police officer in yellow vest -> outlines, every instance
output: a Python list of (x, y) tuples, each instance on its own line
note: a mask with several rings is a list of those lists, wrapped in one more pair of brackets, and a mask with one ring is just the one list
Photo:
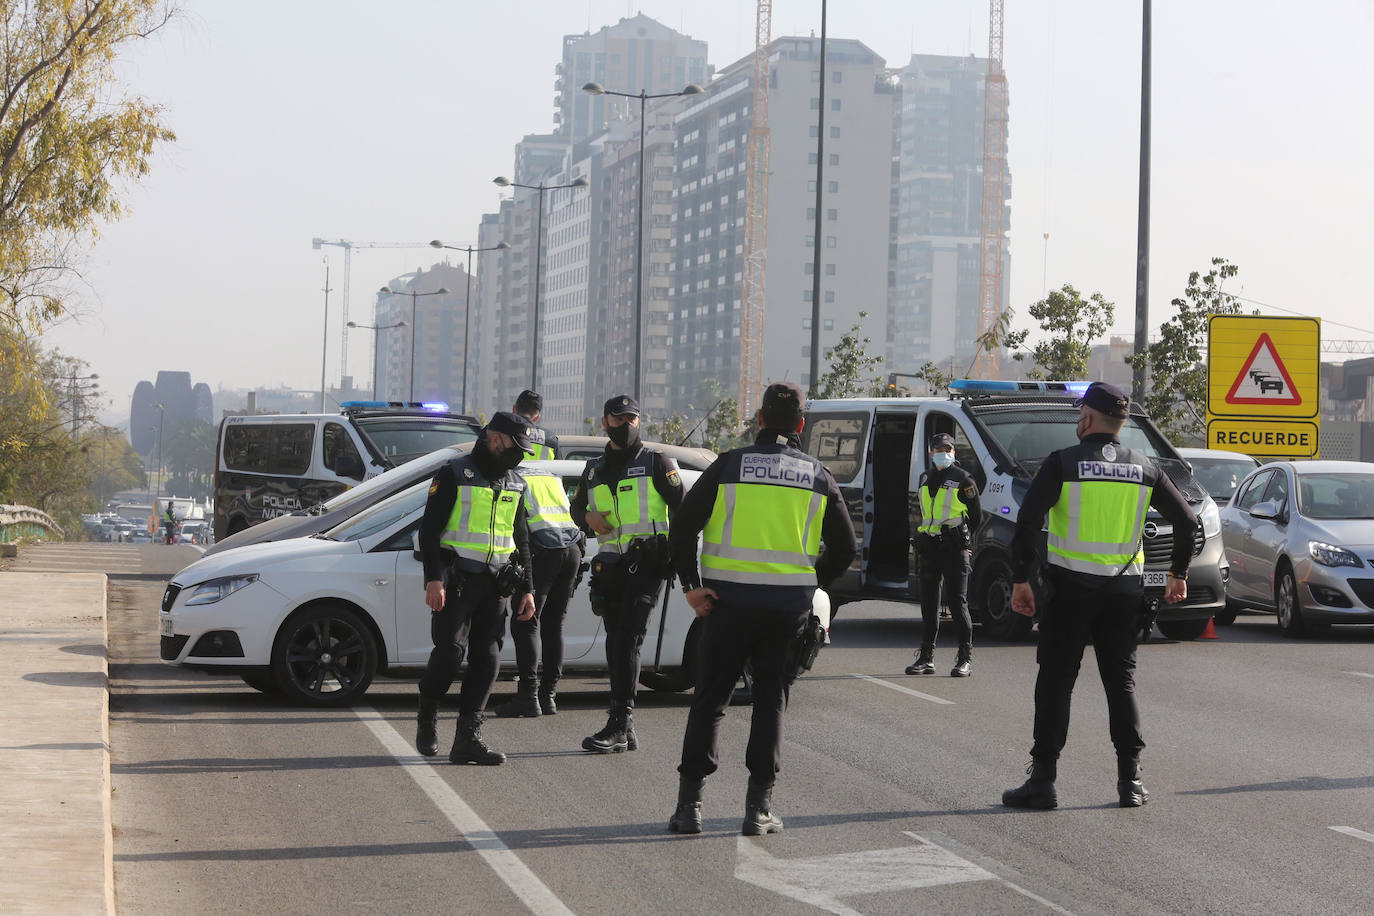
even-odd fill
[(1144, 454), (1122, 445), (1119, 436), (1129, 412), (1130, 398), (1115, 386), (1095, 381), (1079, 400), (1078, 445), (1051, 453), (1039, 469), (1022, 504), (1012, 544), (1013, 579), (1012, 610), (1033, 617), (1037, 604), (1028, 580), (1040, 531), (1048, 514), (1046, 577), (1051, 596), (1040, 617), (1032, 756), (1026, 783), (1002, 794), (1004, 806), (1050, 810), (1058, 805), (1055, 784), (1058, 757), (1067, 739), (1071, 697), (1085, 645), (1091, 640), (1107, 699), (1110, 733), (1118, 761), (1118, 798), (1121, 808), (1145, 805), (1149, 795), (1140, 779), (1139, 754), (1144, 747), (1134, 689), (1137, 635), (1148, 638), (1154, 612), (1143, 596), (1143, 537), (1147, 508), (1152, 506), (1173, 526), (1171, 564), (1163, 601), (1172, 604), (1187, 598), (1186, 577), (1193, 550), (1197, 518), (1169, 478)]
[(982, 519), (977, 484), (973, 476), (954, 462), (954, 438), (945, 432), (932, 437), (930, 452), (931, 467), (921, 475), (918, 490), (921, 516), (917, 526), (915, 541), (919, 563), (920, 601), (923, 624), (922, 644), (915, 661), (905, 669), (908, 675), (930, 675), (935, 669), (933, 654), (940, 620), (941, 583), (957, 631), (958, 651), (951, 677), (968, 677), (971, 673), (972, 626), (967, 599), (972, 537)]
[(437, 754), (437, 707), (455, 679), (466, 655), (467, 667), (462, 676), (457, 732), (449, 756), (450, 763), (502, 764), (506, 756), (487, 747), (481, 736), (482, 715), (499, 671), (499, 654), (505, 627), (506, 597), (514, 601), (518, 619), (528, 620), (536, 613), (530, 570), (525, 480), (515, 471), (530, 445), (528, 422), (513, 413), (496, 412), (469, 453), (451, 460), (434, 476), (418, 532), (434, 646), (418, 688), (420, 693), (416, 746), (424, 757)]
[(637, 749), (632, 715), (640, 671), (640, 651), (648, 621), (670, 570), (667, 560), (667, 536), (670, 510), (677, 510), (683, 491), (678, 467), (672, 459), (644, 446), (640, 440), (640, 409), (634, 398), (621, 394), (604, 402), (602, 425), (610, 440), (602, 457), (588, 462), (571, 503), (572, 517), (598, 538), (598, 552), (593, 561), (589, 594), (594, 612), (602, 615), (612, 702), (605, 728), (584, 739), (582, 749), (602, 754)]
[[(804, 394), (795, 384), (783, 382), (770, 385), (763, 394), (756, 445), (731, 450), (713, 462), (685, 498), (670, 535), (674, 563), (689, 602), (705, 627), (699, 650), (696, 687), (684, 736), (677, 806), (668, 830), (694, 834), (702, 831), (701, 798), (705, 779), (718, 768), (717, 731), (746, 659), (753, 660), (752, 720), (746, 756), (749, 777), (742, 833), (756, 835), (780, 832), (783, 823), (771, 810), (771, 794), (780, 767), (781, 723), (790, 676), (789, 655), (810, 615), (816, 586), (826, 586), (848, 568), (858, 548), (849, 513), (834, 479), (818, 460), (802, 452), (799, 434), (804, 426)], [(698, 534), (702, 538), (700, 574), (696, 560)]]
[(556, 692), (563, 664), (563, 630), (567, 607), (575, 586), (578, 569), (585, 551), (586, 537), (572, 519), (569, 501), (562, 478), (549, 471), (527, 468), (520, 472), (527, 485), (526, 499), (533, 570), (535, 613), (530, 619), (513, 618), (510, 623), (519, 680), (516, 697), (496, 707), (493, 711), (499, 716), (532, 717), (557, 714)]
[(531, 443), (531, 457), (535, 459), (557, 459), (558, 437), (551, 431), (537, 425), (542, 415), (542, 396), (537, 392), (527, 389), (518, 394), (514, 407), (513, 412), (527, 419), (532, 429), (530, 437)]

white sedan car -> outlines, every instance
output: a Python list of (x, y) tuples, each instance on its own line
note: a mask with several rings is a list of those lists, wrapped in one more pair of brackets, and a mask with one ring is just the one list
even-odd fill
[[(429, 485), (427, 480), (387, 498), (335, 527), (311, 537), (255, 544), (204, 557), (175, 574), (165, 591), (160, 610), (161, 658), (168, 663), (199, 670), (238, 673), (247, 684), (264, 691), (280, 691), (293, 701), (311, 705), (345, 705), (364, 694), (376, 674), (411, 676), (424, 666), (431, 651), (430, 612), (424, 602), (423, 570), (414, 547)], [(678, 588), (673, 587), (650, 620), (644, 645), (641, 683), (654, 690), (683, 690), (693, 685), (693, 659), (702, 628)], [(606, 669), (601, 619), (592, 614), (585, 584), (574, 592), (565, 620), (565, 672)], [(527, 465), (560, 474), (571, 492), (583, 470), (583, 460), (528, 461)], [(817, 608), (824, 625), (829, 623), (829, 600), (818, 590)], [(513, 643), (505, 640), (501, 662), (514, 664)], [(683, 484), (690, 487), (699, 472), (682, 470)], [(588, 543), (588, 558), (596, 553), (595, 540)]]

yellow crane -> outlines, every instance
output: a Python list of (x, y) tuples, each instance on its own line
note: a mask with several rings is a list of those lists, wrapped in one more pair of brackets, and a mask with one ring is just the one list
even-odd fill
[(746, 422), (759, 402), (762, 392), (763, 333), (765, 302), (765, 279), (770, 142), (768, 115), (769, 62), (771, 39), (771, 0), (757, 0), (751, 124), (748, 137), (743, 287), (741, 300), (739, 397), (738, 408), (741, 422)]
[[(1008, 90), (1003, 65), (1003, 36), (1004, 0), (990, 0), (989, 48), (985, 89), (979, 304), (978, 325), (980, 335), (986, 335), (993, 329), (1002, 311), (1003, 295), (1003, 250), (1005, 231), (1006, 122), (1008, 107)], [(978, 352), (972, 376), (976, 378), (996, 378), (999, 373), (1000, 352), (995, 349)]]

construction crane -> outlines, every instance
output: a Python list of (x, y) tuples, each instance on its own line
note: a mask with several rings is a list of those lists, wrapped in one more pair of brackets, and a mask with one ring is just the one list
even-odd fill
[(767, 206), (770, 162), (770, 132), (768, 120), (768, 94), (771, 35), (771, 0), (757, 0), (756, 21), (756, 41), (754, 57), (752, 119), (748, 137), (744, 261), (740, 330), (740, 367), (738, 408), (742, 423), (746, 420), (762, 395), (763, 332), (765, 301), (765, 271), (767, 228)]
[[(979, 303), (978, 326), (980, 336), (988, 334), (995, 326), (1001, 313), (1003, 298), (1003, 251), (1005, 228), (1006, 121), (1008, 108), (1007, 84), (1003, 67), (1003, 36), (1004, 0), (990, 0), (989, 47), (985, 88)], [(996, 378), (999, 373), (1000, 355), (997, 348), (977, 353), (975, 377)]]
[(1374, 354), (1374, 341), (1353, 339), (1323, 339), (1320, 344), (1320, 350), (1325, 353), (1366, 354)]
[(374, 242), (357, 242), (343, 239), (331, 240), (316, 237), (312, 239), (312, 250), (318, 250), (325, 246), (339, 247), (344, 250), (344, 266), (342, 291), (341, 322), (342, 330), (341, 341), (340, 378), (347, 377), (349, 304), (349, 290), (351, 274), (351, 258), (353, 249), (374, 248), (428, 248), (430, 243)]

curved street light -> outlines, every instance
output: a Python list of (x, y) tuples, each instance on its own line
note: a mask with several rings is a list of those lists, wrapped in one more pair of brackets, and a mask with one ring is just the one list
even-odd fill
[(536, 229), (534, 240), (536, 251), (532, 335), (531, 389), (538, 391), (538, 353), (540, 272), (542, 256), (542, 218), (544, 193), (549, 190), (586, 188), (590, 186), (585, 177), (578, 177), (568, 184), (546, 185), (542, 182), (537, 185), (514, 182), (503, 176), (499, 176), (492, 180), (499, 187), (512, 187), (538, 191), (538, 205)]
[(416, 309), (417, 299), (421, 296), (445, 295), (450, 292), (445, 286), (431, 292), (403, 291), (394, 290), (385, 285), (378, 289), (380, 293), (391, 295), (409, 294), (412, 298), (411, 323), (411, 334), (409, 378), (409, 390), (408, 401), (414, 401), (414, 364)]
[[(405, 327), (407, 323), (404, 319), (391, 324), (379, 325), (362, 324), (354, 321), (347, 322), (347, 327), (357, 329), (366, 329), (376, 331)], [(377, 400), (377, 381), (376, 374), (377, 348), (375, 338), (372, 356), (372, 397)]]
[(469, 360), (470, 318), (471, 313), (470, 300), (472, 277), (472, 256), (474, 252), (501, 251), (509, 250), (511, 246), (503, 240), (492, 246), (483, 248), (471, 246), (462, 247), (446, 245), (438, 238), (429, 243), (430, 247), (467, 252), (466, 282), (467, 286), (464, 301), (465, 311), (463, 376), (461, 390), (461, 413), (467, 414), (467, 405), (466, 394)]
[(644, 241), (643, 236), (645, 119), (645, 103), (650, 99), (697, 95), (704, 93), (702, 87), (696, 84), (689, 84), (677, 92), (651, 94), (642, 89), (638, 94), (605, 89), (600, 83), (588, 82), (582, 87), (583, 91), (596, 96), (607, 95), (640, 100), (639, 122), (640, 130), (638, 173), (638, 201), (636, 225), (637, 231), (634, 316), (635, 338), (632, 394), (643, 405), (641, 389), (642, 338), (642, 266)]

